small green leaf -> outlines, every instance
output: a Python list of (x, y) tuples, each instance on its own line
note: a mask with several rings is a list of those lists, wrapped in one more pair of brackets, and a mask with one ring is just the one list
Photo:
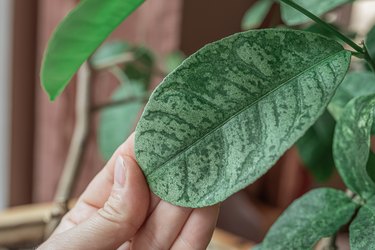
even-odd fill
[(245, 14), (242, 20), (242, 28), (243, 30), (247, 30), (257, 28), (261, 25), (264, 20), (269, 12), (273, 4), (273, 0), (260, 0), (250, 7), (250, 8)]
[(375, 184), (369, 176), (366, 168), (370, 150), (370, 138), (371, 128), (373, 123), (375, 103), (375, 95), (357, 97), (348, 103), (336, 125), (334, 137), (333, 150), (334, 158), (336, 166), (343, 180), (350, 190), (366, 198), (375, 193)]
[(325, 181), (332, 175), (334, 168), (334, 164), (332, 152), (333, 132), (334, 134), (335, 121), (329, 113), (325, 112), (307, 132), (304, 136), (300, 138), (296, 144), (301, 158), (304, 164), (311, 172), (314, 176), (316, 180), (321, 182)]
[(49, 42), (44, 56), (41, 73), (41, 77), (42, 85), (49, 95), (51, 100), (54, 100), (63, 90), (78, 69), (99, 46), (116, 27), (140, 5), (145, 1), (143, 0), (113, 0), (109, 1), (97, 0), (86, 0), (80, 2), (76, 8), (69, 13), (56, 29)]
[[(298, 4), (309, 11), (318, 16), (322, 15), (334, 9), (335, 8), (347, 3), (354, 1), (352, 0), (293, 0)], [(292, 26), (302, 24), (311, 20), (303, 14), (291, 7), (281, 2), (281, 12), (283, 21), (288, 25)]]
[(166, 72), (170, 73), (171, 72), (177, 68), (184, 60), (187, 57), (180, 51), (174, 51), (166, 56), (165, 61), (165, 66)]
[(367, 37), (365, 41), (366, 47), (372, 60), (375, 60), (375, 27), (374, 25), (367, 35)]
[(340, 85), (330, 103), (328, 106), (329, 111), (335, 119), (335, 121), (339, 119), (344, 109), (348, 102), (354, 98), (375, 93), (375, 75), (370, 72), (353, 72), (355, 73), (350, 73), (346, 76), (344, 80)]
[(351, 199), (346, 196), (344, 192), (338, 190), (323, 188), (311, 191), (291, 204), (272, 226), (258, 250), (274, 250), (297, 249), (313, 249), (313, 247), (321, 238), (331, 236), (337, 232), (342, 226), (349, 222), (357, 206)]
[(375, 196), (368, 200), (366, 204), (361, 207), (357, 215), (351, 224), (349, 229), (350, 233), (350, 250), (368, 250), (375, 249)]
[(154, 55), (148, 48), (144, 47), (134, 47), (131, 52), (133, 53), (134, 61), (125, 64), (124, 67), (124, 71), (128, 78), (143, 83), (146, 89), (147, 89), (149, 85), (151, 82), (155, 60)]
[(118, 58), (122, 56), (131, 49), (131, 46), (126, 42), (120, 41), (116, 41), (114, 42), (110, 42), (106, 43), (97, 50), (93, 56), (92, 56), (90, 61), (93, 68), (99, 69), (111, 64), (111, 62), (116, 61), (117, 61)]
[(163, 199), (177, 205), (193, 207), (207, 206), (221, 201), (258, 179), (299, 139), (324, 111), (335, 90), (348, 70), (351, 54), (336, 42), (316, 34), (299, 31), (272, 29), (268, 30), (255, 30), (237, 34), (206, 46), (187, 59), (161, 83), (154, 92), (137, 126), (135, 150), (137, 159), (147, 178), (151, 190)]
[(99, 125), (99, 148), (105, 160), (109, 160), (116, 148), (122, 144), (134, 129), (138, 116), (144, 105), (142, 99), (145, 95), (145, 91), (143, 86), (141, 83), (131, 82), (133, 83), (120, 86), (114, 93), (112, 97), (113, 101), (125, 100), (127, 98), (138, 98), (139, 100), (124, 104), (105, 108), (101, 113)]

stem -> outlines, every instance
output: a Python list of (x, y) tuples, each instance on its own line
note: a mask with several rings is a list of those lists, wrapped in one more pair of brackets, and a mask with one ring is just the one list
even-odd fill
[(317, 248), (320, 250), (335, 250), (337, 249), (336, 240), (337, 234), (335, 234), (330, 237), (324, 238), (320, 241), (320, 242)]
[(91, 112), (96, 112), (106, 108), (114, 107), (120, 105), (128, 104), (129, 103), (141, 101), (146, 103), (149, 97), (150, 96), (145, 96), (143, 97), (131, 97), (119, 100), (107, 102), (108, 103), (103, 103), (93, 107), (91, 110)]
[(364, 51), (361, 47), (346, 36), (338, 31), (335, 27), (324, 21), (306, 9), (291, 0), (278, 0), (284, 3), (297, 10), (311, 19), (326, 29), (351, 47), (358, 52), (363, 54), (365, 52)]
[(91, 70), (87, 62), (82, 65), (82, 66), (78, 73), (76, 101), (76, 122), (68, 153), (61, 178), (58, 185), (54, 200), (54, 205), (51, 214), (50, 220), (49, 220), (45, 230), (45, 238), (49, 237), (57, 226), (62, 218), (68, 210), (68, 203), (73, 191), (79, 174), (86, 142), (88, 137), (90, 116), (91, 83), (90, 85)]

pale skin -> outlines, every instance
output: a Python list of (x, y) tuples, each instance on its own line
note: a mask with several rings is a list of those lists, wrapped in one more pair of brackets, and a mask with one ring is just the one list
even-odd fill
[(51, 237), (37, 249), (97, 249), (104, 250), (108, 249), (161, 250), (168, 249), (177, 250), (206, 249), (215, 227), (219, 210), (219, 205), (204, 208), (194, 209), (175, 206), (162, 200), (150, 192), (142, 172), (135, 159), (134, 148), (134, 133), (124, 144), (120, 146), (106, 165), (91, 182), (78, 200), (75, 206), (65, 215), (60, 224)]

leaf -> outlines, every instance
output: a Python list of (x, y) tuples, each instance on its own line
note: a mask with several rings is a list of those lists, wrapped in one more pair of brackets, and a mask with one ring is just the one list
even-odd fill
[(370, 56), (373, 59), (371, 60), (375, 60), (375, 27), (374, 25), (367, 35), (367, 37), (365, 41), (365, 44)]
[(351, 224), (349, 229), (350, 233), (350, 249), (355, 250), (366, 250), (375, 249), (375, 196), (368, 200), (366, 204), (361, 207), (357, 215)]
[[(298, 0), (294, 0), (296, 3), (309, 11), (318, 16), (322, 15), (342, 5), (354, 1), (352, 0)], [(281, 13), (283, 21), (288, 25), (292, 26), (302, 24), (311, 20), (308, 17), (291, 7), (281, 2)]]
[(171, 72), (177, 68), (184, 60), (187, 57), (180, 51), (174, 51), (166, 56), (165, 61), (165, 66), (166, 72), (170, 73)]
[(269, 12), (273, 4), (273, 0), (260, 0), (256, 2), (255, 2), (245, 14), (242, 20), (242, 28), (243, 30), (247, 30), (257, 28), (261, 25)]
[(122, 56), (131, 49), (131, 46), (126, 42), (120, 41), (116, 41), (114, 42), (110, 42), (106, 43), (97, 50), (93, 56), (92, 56), (90, 61), (93, 68), (98, 69), (100, 69), (104, 67), (114, 61), (117, 61), (118, 58)]
[(357, 97), (348, 103), (340, 118), (337, 123), (335, 130), (333, 148), (334, 160), (337, 168), (344, 182), (350, 190), (360, 195), (361, 197), (366, 198), (375, 193), (375, 184), (369, 176), (366, 168), (370, 150), (370, 133), (373, 122), (375, 103), (375, 95)]
[(316, 122), (313, 126), (309, 128), (305, 135), (298, 140), (297, 144), (296, 144), (301, 158), (304, 164), (311, 172), (314, 176), (317, 181), (321, 182), (325, 181), (332, 175), (334, 168), (334, 163), (333, 159), (332, 150), (333, 134), (335, 125), (335, 121), (332, 117), (328, 112), (324, 112), (323, 114)]
[(357, 206), (354, 202), (341, 191), (327, 188), (322, 188), (311, 191), (292, 203), (277, 220), (272, 226), (268, 232), (258, 250), (312, 249), (315, 244), (322, 238), (331, 236), (337, 232), (342, 226), (349, 222)]
[(89, 56), (94, 52), (113, 30), (141, 4), (145, 0), (113, 0), (109, 1), (97, 0), (86, 0), (80, 2), (77, 7), (68, 14), (56, 29), (49, 42), (44, 56), (41, 73), (41, 79), (43, 87), (49, 95), (51, 100), (54, 100), (63, 90), (68, 84), (70, 80), (78, 69)]
[(346, 76), (344, 80), (340, 85), (337, 91), (332, 100), (328, 106), (329, 111), (335, 119), (335, 121), (339, 119), (344, 109), (348, 102), (354, 98), (375, 93), (375, 75), (370, 72), (353, 72), (355, 73), (350, 73)]
[(135, 60), (132, 62), (126, 63), (124, 66), (124, 71), (128, 78), (143, 83), (145, 87), (145, 89), (147, 89), (151, 82), (151, 77), (152, 77), (155, 60), (153, 53), (147, 48), (143, 47), (135, 47), (132, 51)]
[(112, 97), (113, 101), (123, 100), (134, 97), (140, 99), (122, 105), (118, 105), (106, 108), (101, 113), (99, 127), (99, 145), (100, 151), (105, 160), (109, 160), (112, 155), (118, 146), (120, 146), (132, 132), (135, 126), (139, 114), (143, 107), (143, 103), (142, 99), (145, 95), (145, 91), (142, 84), (133, 82), (132, 84), (122, 85), (115, 91)]
[(195, 207), (207, 206), (221, 201), (253, 182), (265, 173), (306, 131), (322, 113), (348, 69), (351, 54), (336, 42), (316, 34), (299, 31), (271, 29), (250, 31), (234, 35), (206, 46), (191, 56), (165, 79), (154, 92), (136, 129), (136, 138), (135, 151), (138, 162), (144, 171), (152, 191), (163, 199), (177, 205)]

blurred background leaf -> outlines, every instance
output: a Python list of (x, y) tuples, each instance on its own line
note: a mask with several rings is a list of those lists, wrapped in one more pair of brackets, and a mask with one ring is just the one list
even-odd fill
[(146, 93), (143, 84), (139, 82), (131, 82), (131, 84), (125, 84), (120, 86), (114, 93), (112, 97), (113, 101), (123, 100), (127, 98), (131, 98), (134, 97), (140, 99), (129, 103), (105, 108), (101, 113), (100, 118), (98, 137), (100, 151), (105, 160), (109, 160), (109, 159), (117, 147), (122, 144), (134, 129), (138, 116), (139, 116), (144, 104), (143, 99)]
[(303, 163), (309, 170), (312, 173), (316, 180), (320, 182), (327, 181), (332, 174), (334, 169), (334, 164), (332, 152), (333, 132), (334, 134), (335, 121), (329, 112), (325, 111), (324, 113), (317, 121), (313, 126), (309, 128), (305, 135), (299, 139), (299, 140), (296, 144), (301, 158)]

